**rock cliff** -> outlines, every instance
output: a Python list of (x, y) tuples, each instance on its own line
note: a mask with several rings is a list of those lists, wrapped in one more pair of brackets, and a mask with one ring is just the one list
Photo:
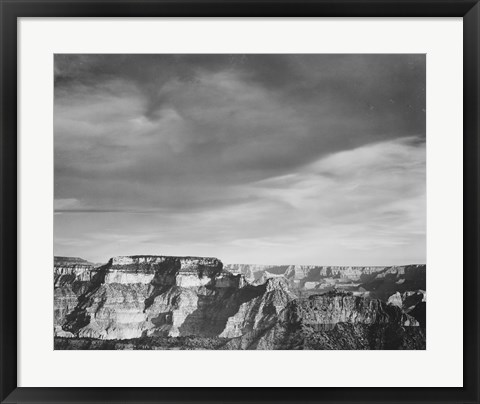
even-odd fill
[[(421, 324), (396, 304), (388, 304), (379, 300), (366, 298), (337, 290), (304, 298), (291, 289), (291, 280), (280, 271), (304, 272), (306, 267), (262, 270), (254, 282), (247, 282), (242, 270), (226, 271), (221, 261), (215, 258), (154, 256), (122, 256), (111, 258), (105, 266), (97, 267), (78, 259), (57, 259), (54, 267), (56, 346), (62, 349), (86, 346), (104, 349), (114, 346), (122, 346), (126, 349), (174, 349), (178, 346), (185, 349), (237, 349), (409, 349), (423, 349), (425, 340)], [(411, 299), (413, 295), (400, 295), (402, 302)], [(336, 339), (343, 335), (344, 347)], [(113, 341), (106, 343), (87, 341)], [(396, 297), (392, 297), (392, 303), (396, 303)]]
[(399, 307), (406, 313), (407, 313), (413, 317), (424, 327), (426, 322), (426, 294), (425, 290), (418, 290), (416, 291), (407, 291), (403, 293), (397, 292), (390, 296), (387, 302), (392, 305)]
[(370, 292), (371, 297), (387, 301), (389, 297), (397, 292), (403, 293), (409, 291), (426, 290), (426, 265), (408, 265), (406, 266), (398, 266), (388, 267), (384, 270), (375, 274), (369, 278), (364, 280), (361, 287)]
[(258, 296), (241, 304), (237, 312), (229, 318), (223, 331), (219, 336), (227, 338), (237, 337), (254, 330), (263, 329), (274, 323), (285, 308), (289, 302), (293, 301), (296, 296), (289, 290), (287, 282), (283, 279), (279, 278), (269, 278), (261, 288), (261, 294)]
[(175, 337), (185, 335), (211, 336), (221, 334), (229, 318), (235, 314), (244, 302), (264, 293), (263, 288), (248, 285), (241, 275), (234, 275), (224, 270), (221, 262), (214, 258), (147, 256), (113, 257), (106, 266), (100, 268), (90, 283), (88, 289), (80, 298), (77, 306), (68, 316), (63, 329), (79, 337), (110, 339), (121, 339), (138, 338), (142, 336), (170, 336)]
[(418, 322), (413, 318), (404, 313), (401, 309), (396, 306), (389, 305), (379, 300), (369, 300), (344, 292), (330, 292), (320, 295), (314, 295), (304, 299), (298, 299), (292, 302), (282, 316), (281, 321), (291, 324), (300, 324), (314, 326), (321, 326), (339, 323), (366, 324), (390, 324), (394, 323), (403, 326), (419, 326)]
[(88, 288), (92, 275), (95, 271), (93, 265), (87, 261), (80, 258), (62, 257), (54, 257), (54, 325), (61, 334), (61, 326), (64, 324), (67, 314), (73, 310), (78, 304), (78, 299)]
[(406, 314), (399, 308), (377, 300), (369, 300), (343, 292), (331, 292), (321, 295), (315, 295), (305, 299), (295, 299), (289, 302), (276, 321), (265, 328), (254, 330), (228, 342), (224, 348), (228, 349), (409, 349), (425, 349), (425, 334), (418, 321)]
[(299, 281), (300, 286), (307, 282), (320, 282), (326, 278), (333, 278), (354, 281), (368, 281), (378, 273), (380, 277), (385, 276), (380, 274), (396, 273), (398, 271), (404, 271), (405, 267), (367, 266), (325, 266), (303, 265), (262, 265), (240, 264), (228, 264), (224, 266), (226, 270), (235, 274), (242, 274), (249, 282), (253, 282), (257, 281), (263, 277), (270, 277), (273, 275), (282, 275), (291, 281)]

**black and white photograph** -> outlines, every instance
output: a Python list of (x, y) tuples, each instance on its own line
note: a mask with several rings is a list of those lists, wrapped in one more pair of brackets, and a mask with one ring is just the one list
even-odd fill
[(54, 54), (54, 269), (53, 334), (55, 350), (425, 350), (427, 346), (426, 325), (426, 54), (72, 54)]

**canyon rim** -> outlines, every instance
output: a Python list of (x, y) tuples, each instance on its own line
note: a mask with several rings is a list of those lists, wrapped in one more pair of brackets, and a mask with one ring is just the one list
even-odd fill
[(54, 60), (54, 226), (53, 329), (55, 350), (199, 349), (214, 350), (426, 350), (426, 153), (425, 54), (56, 54)]

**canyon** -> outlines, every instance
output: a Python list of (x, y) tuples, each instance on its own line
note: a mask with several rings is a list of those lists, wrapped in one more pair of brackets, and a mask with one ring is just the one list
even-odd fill
[(55, 349), (424, 349), (426, 345), (426, 266), (416, 265), (381, 267), (330, 267), (295, 265), (272, 266), (237, 264), (224, 265), (218, 258), (205, 257), (139, 256), (121, 256), (112, 258), (104, 265), (94, 264), (80, 258), (54, 257), (54, 327)]

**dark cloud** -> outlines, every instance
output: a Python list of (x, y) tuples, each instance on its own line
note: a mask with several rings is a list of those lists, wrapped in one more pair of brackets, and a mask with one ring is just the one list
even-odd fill
[[(283, 231), (268, 212), (291, 215), (296, 219), (287, 225), (298, 230), (318, 226), (314, 222), (327, 212), (345, 215), (349, 205), (338, 206), (336, 213), (326, 205), (304, 224), (297, 212), (306, 212), (307, 200), (298, 205), (283, 196), (290, 191), (301, 195), (301, 183), (296, 181), (296, 175), (306, 179), (305, 169), (352, 150), (374, 149), (379, 153), (388, 151), (390, 147), (376, 148), (377, 144), (395, 144), (394, 150), (425, 151), (425, 55), (55, 55), (55, 195), (63, 239), (68, 239), (67, 217), (69, 212), (91, 216), (128, 214), (126, 221), (131, 224), (132, 215), (147, 213), (191, 217), (201, 215), (198, 232), (207, 227), (206, 217), (224, 211), (230, 227), (244, 229), (238, 232), (230, 230), (233, 242), (243, 237), (251, 241), (261, 225)], [(385, 191), (389, 198), (403, 198), (413, 189), (416, 196), (425, 187), (421, 174), (411, 183), (396, 175), (417, 170), (412, 166), (405, 167), (405, 155), (396, 153), (389, 163), (381, 157), (368, 153), (370, 176), (377, 161), (382, 161), (379, 168), (402, 186)], [(311, 188), (333, 182), (337, 188), (350, 181), (355, 173), (343, 178), (341, 165), (324, 169), (308, 179)], [(381, 195), (386, 182), (377, 175), (379, 182), (361, 185), (372, 194)], [(370, 199), (360, 204), (360, 195), (355, 193), (356, 212), (369, 212)], [(393, 208), (381, 214), (393, 221), (401, 213)], [(257, 220), (245, 229), (245, 218), (240, 212)], [(281, 196), (267, 192), (279, 186)], [(225, 231), (213, 226), (225, 240)], [(258, 213), (262, 211), (268, 220), (260, 220)], [(322, 193), (312, 198), (326, 198)]]

